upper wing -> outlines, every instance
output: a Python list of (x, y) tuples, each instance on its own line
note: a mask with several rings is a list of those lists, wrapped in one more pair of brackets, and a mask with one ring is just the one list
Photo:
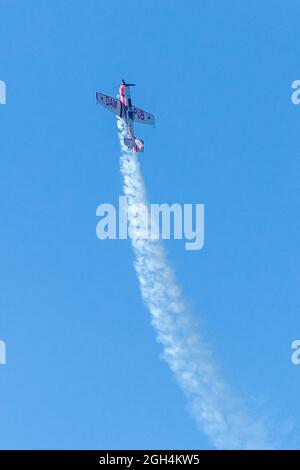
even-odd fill
[(134, 106), (133, 105), (134, 117), (134, 121), (144, 124), (149, 124), (154, 126), (155, 124), (155, 116), (141, 109)]
[(113, 112), (117, 115), (122, 118), (124, 114), (124, 106), (119, 99), (97, 92), (96, 95), (96, 101), (107, 109)]

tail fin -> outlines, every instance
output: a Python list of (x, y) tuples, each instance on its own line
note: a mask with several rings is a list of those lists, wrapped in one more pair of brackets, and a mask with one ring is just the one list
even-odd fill
[(133, 139), (128, 138), (124, 138), (124, 143), (128, 148), (132, 150), (132, 152), (143, 152), (144, 150), (144, 144), (143, 140), (135, 138)]

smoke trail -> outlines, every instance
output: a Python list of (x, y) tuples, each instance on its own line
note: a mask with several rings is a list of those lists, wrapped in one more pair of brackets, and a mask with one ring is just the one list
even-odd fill
[[(142, 297), (151, 315), (151, 321), (157, 335), (157, 339), (163, 345), (163, 356), (186, 395), (191, 413), (196, 420), (201, 430), (209, 436), (216, 448), (221, 449), (266, 449), (273, 448), (264, 421), (253, 417), (239, 399), (235, 397), (219, 377), (217, 368), (212, 358), (211, 351), (199, 333), (181, 297), (180, 290), (177, 285), (172, 272), (168, 265), (163, 247), (160, 241), (142, 238), (139, 234), (141, 214), (136, 212), (136, 207), (142, 204), (148, 207), (146, 193), (136, 154), (128, 153), (123, 143), (123, 138), (126, 134), (123, 121), (119, 119), (118, 124), (120, 141), (122, 150), (121, 163), (121, 170), (123, 177), (124, 192), (128, 199), (128, 218), (135, 258), (135, 266), (140, 286)], [(143, 221), (142, 225), (147, 225), (148, 221)]]

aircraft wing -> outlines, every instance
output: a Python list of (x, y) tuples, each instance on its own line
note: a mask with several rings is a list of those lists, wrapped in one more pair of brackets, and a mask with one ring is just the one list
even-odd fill
[(107, 109), (111, 111), (115, 114), (122, 118), (124, 114), (124, 104), (118, 99), (98, 92), (97, 91), (96, 96), (97, 103), (101, 104), (103, 106)]
[(141, 109), (134, 106), (133, 108), (134, 114), (134, 121), (135, 121), (142, 124), (149, 124), (154, 126), (155, 124), (155, 116)]

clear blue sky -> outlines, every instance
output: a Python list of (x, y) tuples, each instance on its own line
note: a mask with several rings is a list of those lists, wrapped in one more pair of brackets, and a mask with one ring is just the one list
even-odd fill
[(136, 104), (156, 115), (157, 128), (136, 127), (137, 135), (145, 140), (145, 153), (141, 156), (143, 172), (151, 202), (205, 203), (205, 248), (197, 252), (184, 251), (184, 241), (166, 242), (166, 250), (187, 301), (197, 316), (223, 370), (223, 376), (242, 396), (263, 404), (266, 414), (283, 426), (292, 418), (294, 427), (281, 446), (299, 448), (300, 425), (299, 389), (300, 369), (290, 363), (290, 342), (300, 337), (299, 254), (299, 233), (300, 107), (290, 104), (291, 82), (299, 77), (299, 2), (270, 0), (249, 2), (231, 1), (98, 1), (0, 0), (0, 78), (7, 83), (7, 104), (0, 107), (1, 138), (0, 143), (1, 270), (0, 336), (7, 344), (7, 366), (0, 366), (0, 448), (212, 448), (188, 414), (184, 397), (160, 356), (161, 352), (139, 294), (129, 241), (99, 241), (95, 235), (97, 205), (103, 202), (116, 203), (121, 190), (115, 117), (95, 104), (95, 90), (114, 95), (121, 78), (138, 83), (132, 94)]

